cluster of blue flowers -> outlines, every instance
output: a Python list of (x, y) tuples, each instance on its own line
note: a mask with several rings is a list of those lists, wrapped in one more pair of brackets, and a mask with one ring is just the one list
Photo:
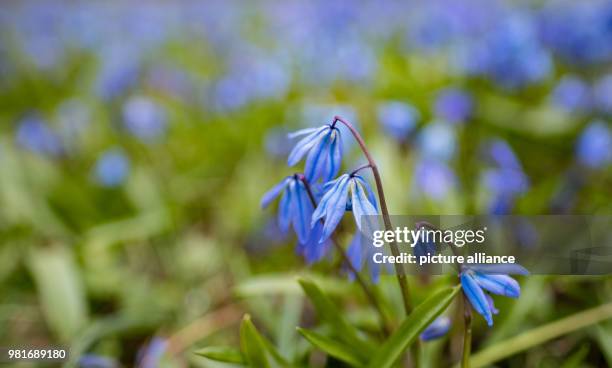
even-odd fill
[[(285, 178), (262, 197), (261, 206), (265, 208), (276, 198), (281, 196), (278, 207), (278, 222), (281, 230), (286, 231), (292, 227), (298, 238), (298, 252), (303, 255), (308, 263), (316, 262), (322, 258), (329, 249), (332, 235), (347, 211), (352, 212), (358, 229), (369, 232), (376, 225), (373, 219), (378, 213), (375, 195), (367, 181), (357, 171), (336, 176), (340, 170), (343, 153), (341, 131), (334, 122), (317, 128), (308, 128), (289, 134), (290, 138), (301, 137), (288, 156), (288, 165), (293, 166), (305, 159), (304, 173), (298, 173)], [(354, 268), (360, 271), (363, 265), (363, 248), (360, 244), (360, 235), (356, 234), (347, 253)], [(377, 271), (373, 274), (377, 278)]]

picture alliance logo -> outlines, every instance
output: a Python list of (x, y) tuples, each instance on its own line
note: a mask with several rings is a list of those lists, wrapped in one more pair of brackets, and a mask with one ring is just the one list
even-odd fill
[(458, 247), (462, 247), (467, 244), (481, 244), (485, 242), (486, 238), (487, 227), (476, 229), (457, 229), (453, 230), (449, 229), (444, 230), (421, 227), (417, 229), (406, 227), (396, 227), (396, 230), (377, 230), (372, 232), (372, 245), (377, 248), (389, 243), (405, 244), (414, 247), (418, 244), (452, 244)]

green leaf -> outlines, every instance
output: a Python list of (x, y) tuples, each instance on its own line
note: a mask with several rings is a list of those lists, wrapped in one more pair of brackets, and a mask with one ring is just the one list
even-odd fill
[(436, 293), (415, 308), (394, 333), (382, 346), (378, 348), (375, 355), (368, 365), (368, 367), (375, 368), (387, 368), (392, 366), (394, 362), (398, 360), (403, 352), (418, 338), (419, 334), (445, 310), (459, 291), (461, 286), (457, 286), (452, 288), (447, 288)]
[(319, 317), (326, 323), (330, 325), (334, 333), (334, 335), (348, 345), (354, 347), (366, 357), (373, 351), (373, 347), (367, 343), (358, 336), (358, 331), (346, 321), (335, 305), (313, 282), (300, 278), (299, 282), (307, 296), (313, 304)]
[(600, 322), (612, 318), (612, 303), (608, 303), (603, 305), (580, 312), (525, 332), (517, 336), (510, 338), (484, 349), (471, 357), (470, 364), (474, 368), (487, 366), (520, 352), (542, 344), (550, 340)]
[(342, 343), (311, 331), (306, 330), (298, 327), (298, 331), (313, 345), (326, 353), (355, 367), (364, 367), (364, 361), (348, 346)]
[(83, 279), (79, 273), (77, 265), (69, 251), (61, 246), (54, 247), (33, 249), (29, 256), (29, 267), (35, 282), (47, 324), (63, 342), (68, 342), (86, 325), (88, 317), (87, 306), (83, 287), (79, 281)]
[(210, 346), (194, 352), (196, 354), (212, 360), (229, 363), (232, 363), (246, 365), (246, 361), (242, 354), (239, 350), (229, 347), (222, 347)]
[[(290, 365), (280, 354), (272, 344), (264, 337), (260, 334), (252, 322), (250, 317), (247, 313), (243, 318), (240, 329), (240, 343), (242, 352), (249, 366), (260, 368), (274, 367), (276, 366), (289, 367)], [(272, 363), (268, 358), (270, 355), (273, 359)]]
[(240, 346), (248, 364), (253, 367), (269, 368), (270, 366), (265, 353), (266, 348), (260, 335), (253, 324), (248, 314), (243, 317), (240, 329)]

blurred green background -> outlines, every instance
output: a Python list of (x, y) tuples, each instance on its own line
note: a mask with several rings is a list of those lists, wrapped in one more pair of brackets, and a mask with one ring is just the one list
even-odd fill
[[(348, 307), (350, 318), (365, 328), (376, 320), (342, 270), (336, 253), (310, 267), (294, 252), (295, 236), (278, 232), (273, 211), (259, 209), (260, 196), (283, 177), (301, 169), (286, 167), (286, 156), (292, 146), (286, 132), (329, 122), (337, 114), (357, 125), (380, 166), (391, 214), (610, 214), (612, 210), (612, 3), (605, 1), (493, 1), (373, 2), (325, 1), (96, 2), (44, 1), (3, 1), (0, 10), (0, 346), (70, 346), (73, 365), (89, 366), (80, 357), (103, 358), (106, 366), (133, 366), (138, 354), (160, 342), (161, 367), (221, 366), (191, 353), (193, 349), (212, 343), (230, 344), (237, 341), (237, 324), (243, 312), (251, 313), (262, 330), (287, 354), (303, 354), (312, 366), (340, 366), (312, 353), (294, 329), (315, 319), (294, 281), (295, 274), (311, 274)], [(493, 330), (477, 321), (473, 351), (565, 315), (612, 300), (611, 277), (534, 276), (524, 279), (521, 299), (503, 302)], [(500, 367), (612, 366), (612, 325), (607, 323), (577, 332), (505, 360)], [(400, 313), (400, 301), (392, 277), (383, 276), (379, 287)], [(345, 171), (363, 162), (355, 145), (346, 144)], [(429, 353), (430, 366), (444, 366), (453, 360)], [(433, 345), (454, 357), (456, 345)], [(418, 298), (428, 290), (412, 279)]]

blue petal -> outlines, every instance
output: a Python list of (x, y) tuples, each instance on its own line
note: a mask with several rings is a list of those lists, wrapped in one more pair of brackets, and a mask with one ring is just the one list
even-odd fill
[(267, 192), (265, 193), (260, 202), (261, 208), (266, 208), (280, 193), (286, 186), (290, 179), (291, 178), (287, 177), (282, 180), (282, 181)]
[(514, 298), (519, 297), (520, 293), (520, 287), (517, 281), (506, 275), (497, 275), (485, 274), (478, 272), (474, 272), (474, 278), (479, 286), (495, 294), (509, 297)]
[(483, 316), (489, 326), (493, 325), (492, 313), (487, 300), (484, 293), (480, 287), (476, 282), (469, 271), (461, 273), (461, 282), (463, 289), (463, 291), (472, 306), (473, 306), (474, 310)]
[(436, 319), (421, 333), (420, 338), (424, 341), (430, 341), (439, 338), (443, 336), (449, 331), (451, 326), (451, 319), (445, 316), (443, 316)]
[(326, 163), (326, 169), (324, 179), (328, 181), (333, 179), (333, 177), (337, 174), (339, 170), (341, 165), (342, 155), (342, 145), (341, 136), (338, 130), (334, 129), (332, 133), (332, 141), (331, 146), (329, 150), (329, 157)]
[(292, 207), (292, 221), (293, 227), (298, 237), (299, 242), (304, 243), (308, 241), (310, 230), (310, 220), (312, 216), (312, 211), (313, 211), (311, 202), (303, 183), (301, 181), (297, 181), (293, 184)]
[(329, 182), (324, 185), (324, 190), (326, 191), (313, 214), (311, 223), (311, 227), (314, 227), (316, 223), (322, 218), (326, 216), (327, 206), (330, 199), (334, 197), (335, 193), (338, 190), (340, 182), (349, 176), (345, 174), (333, 181)]
[(351, 181), (352, 195), (352, 205), (354, 218), (358, 227), (366, 236), (370, 236), (378, 227), (376, 221), (376, 216), (377, 212), (373, 205), (369, 201), (364, 190), (359, 182), (353, 178)]
[(313, 148), (316, 143), (326, 134), (329, 128), (328, 126), (324, 126), (311, 133), (299, 141), (289, 155), (288, 160), (288, 165), (293, 166), (298, 163), (309, 150)]
[(377, 201), (376, 202), (376, 197), (371, 187), (368, 183), (362, 176), (356, 174), (355, 178), (360, 181), (360, 182), (366, 190), (368, 198), (371, 204), (378, 210)]
[(470, 269), (483, 273), (490, 274), (496, 274), (519, 275), (529, 275), (529, 271), (522, 266), (518, 264), (503, 264), (495, 265), (481, 264), (479, 265), (470, 265)]
[(327, 252), (329, 248), (329, 242), (319, 243), (319, 241), (322, 231), (323, 226), (320, 222), (315, 225), (310, 234), (308, 241), (303, 247), (303, 255), (307, 263), (311, 264), (320, 260), (324, 257)]
[(292, 209), (291, 200), (292, 202), (291, 195), (291, 190), (288, 189), (284, 193), (280, 200), (279, 205), (277, 217), (278, 221), (278, 225), (280, 229), (283, 233), (286, 233), (289, 227), (291, 220), (291, 207)]
[(348, 181), (348, 174), (344, 179), (338, 182), (338, 185), (332, 196), (326, 204), (325, 209), (325, 223), (322, 236), (320, 242), (327, 240), (335, 229), (345, 213), (345, 207), (347, 199), (349, 179)]
[(328, 152), (330, 148), (331, 141), (331, 137), (329, 133), (328, 133), (318, 142), (310, 152), (306, 160), (305, 170), (304, 174), (309, 182), (315, 182), (318, 178), (322, 176), (323, 172), (325, 169), (328, 159)]
[(292, 139), (296, 137), (304, 135), (308, 135), (315, 132), (324, 127), (314, 127), (310, 128), (306, 128), (287, 134), (288, 138)]

